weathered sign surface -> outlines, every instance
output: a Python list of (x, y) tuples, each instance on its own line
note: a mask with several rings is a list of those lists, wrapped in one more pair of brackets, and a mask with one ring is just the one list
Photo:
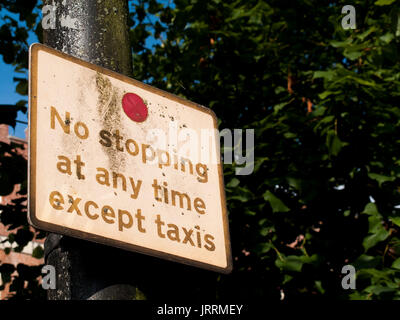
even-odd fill
[(37, 228), (122, 248), (221, 272), (229, 272), (232, 266), (227, 216), (221, 163), (219, 159), (219, 136), (216, 130), (216, 116), (208, 109), (124, 76), (64, 54), (39, 44), (34, 44), (30, 50), (30, 104), (29, 127), (30, 131), (29, 182), (29, 219), (31, 224)]

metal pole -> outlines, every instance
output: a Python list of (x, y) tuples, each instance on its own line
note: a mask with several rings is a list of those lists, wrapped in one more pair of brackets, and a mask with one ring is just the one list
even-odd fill
[(46, 10), (56, 10), (51, 13), (48, 11), (48, 17), (54, 18), (43, 32), (43, 40), (44, 44), (84, 60), (129, 76), (132, 74), (132, 64), (129, 35), (128, 30), (128, 4), (126, 0), (44, 0), (44, 6), (49, 6)]
[[(66, 53), (87, 61), (126, 75), (130, 76), (132, 71), (131, 54), (127, 20), (128, 16), (128, 5), (126, 0), (45, 0), (43, 14), (49, 21), (48, 25), (44, 25), (43, 36), (44, 44)], [(49, 234), (45, 243), (45, 254), (46, 264), (55, 266), (57, 277), (57, 289), (48, 291), (48, 299), (52, 300), (77, 299), (138, 299), (140, 293), (137, 289), (129, 271), (129, 262), (133, 260), (133, 254), (124, 251), (55, 234)]]
[[(114, 299), (128, 300), (135, 299), (148, 299), (162, 301), (166, 299), (193, 300), (214, 299), (217, 274), (187, 266), (84, 241), (50, 233), (45, 242), (45, 263), (55, 267), (57, 276), (56, 290), (48, 290), (48, 300), (81, 299), (109, 300)], [(46, 9), (55, 8), (54, 17), (54, 28), (43, 29), (43, 40), (44, 44), (84, 60), (130, 76), (132, 71), (131, 49), (128, 30), (128, 5), (126, 0), (44, 0), (44, 6), (53, 6)]]

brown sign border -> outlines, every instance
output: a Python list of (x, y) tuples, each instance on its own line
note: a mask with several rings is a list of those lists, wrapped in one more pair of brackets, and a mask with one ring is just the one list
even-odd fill
[(37, 92), (38, 52), (42, 50), (49, 53), (95, 71), (136, 86), (147, 91), (157, 94), (180, 103), (186, 106), (211, 115), (214, 123), (214, 128), (217, 128), (217, 118), (214, 112), (210, 109), (169, 93), (110, 70), (87, 62), (72, 56), (66, 54), (39, 43), (30, 45), (29, 52), (29, 145), (28, 150), (29, 154), (28, 163), (28, 221), (35, 228), (86, 240), (152, 256), (209, 270), (227, 274), (232, 271), (232, 262), (231, 247), (224, 186), (222, 164), (219, 162), (218, 170), (220, 186), (224, 233), (227, 264), (227, 267), (223, 268), (214, 265), (201, 262), (193, 259), (185, 258), (168, 253), (143, 247), (77, 230), (39, 220), (36, 216), (36, 162), (37, 156), (36, 152), (37, 116)]

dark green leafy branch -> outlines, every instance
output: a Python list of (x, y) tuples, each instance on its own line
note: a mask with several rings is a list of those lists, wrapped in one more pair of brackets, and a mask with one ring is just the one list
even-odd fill
[[(220, 128), (255, 129), (255, 148), (254, 171), (250, 176), (235, 176), (235, 165), (224, 164), (224, 176), (229, 215), (235, 271), (229, 276), (217, 276), (199, 272), (196, 276), (204, 278), (211, 296), (227, 299), (283, 298), (290, 300), (316, 296), (339, 299), (400, 299), (400, 161), (398, 153), (400, 141), (400, 63), (400, 8), (397, 2), (390, 0), (353, 1), (357, 14), (357, 29), (345, 31), (341, 25), (341, 9), (347, 1), (308, 1), (216, 0), (208, 1), (176, 0), (168, 5), (164, 0), (129, 1), (131, 10), (129, 21), (135, 78), (212, 108), (219, 118)], [(7, 19), (0, 32), (0, 51), (6, 61), (23, 72), (27, 66), (26, 32), (19, 30), (15, 20)], [(10, 239), (22, 247), (30, 237), (26, 231), (26, 217), (23, 202), (3, 208), (5, 223), (17, 233)], [(8, 192), (15, 181), (24, 185), (22, 173), (17, 179), (8, 174), (14, 169), (5, 155), (1, 160), (2, 193)], [(0, 6), (21, 14), (28, 27), (40, 33), (40, 27), (18, 1), (0, 1)], [(352, 264), (357, 270), (356, 290), (344, 290), (341, 286), (342, 266)], [(16, 78), (18, 92), (26, 95), (26, 79)], [(3, 264), (5, 281), (11, 281), (12, 266)], [(11, 151), (2, 146), (2, 155)]]

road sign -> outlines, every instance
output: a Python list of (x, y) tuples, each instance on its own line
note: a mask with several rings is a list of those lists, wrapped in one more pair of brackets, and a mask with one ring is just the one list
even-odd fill
[(206, 108), (122, 75), (67, 55), (40, 44), (35, 44), (30, 47), (29, 126), (29, 221), (36, 228), (75, 237), (225, 273), (230, 272), (232, 264), (223, 179), (219, 148), (219, 139), (215, 114)]

